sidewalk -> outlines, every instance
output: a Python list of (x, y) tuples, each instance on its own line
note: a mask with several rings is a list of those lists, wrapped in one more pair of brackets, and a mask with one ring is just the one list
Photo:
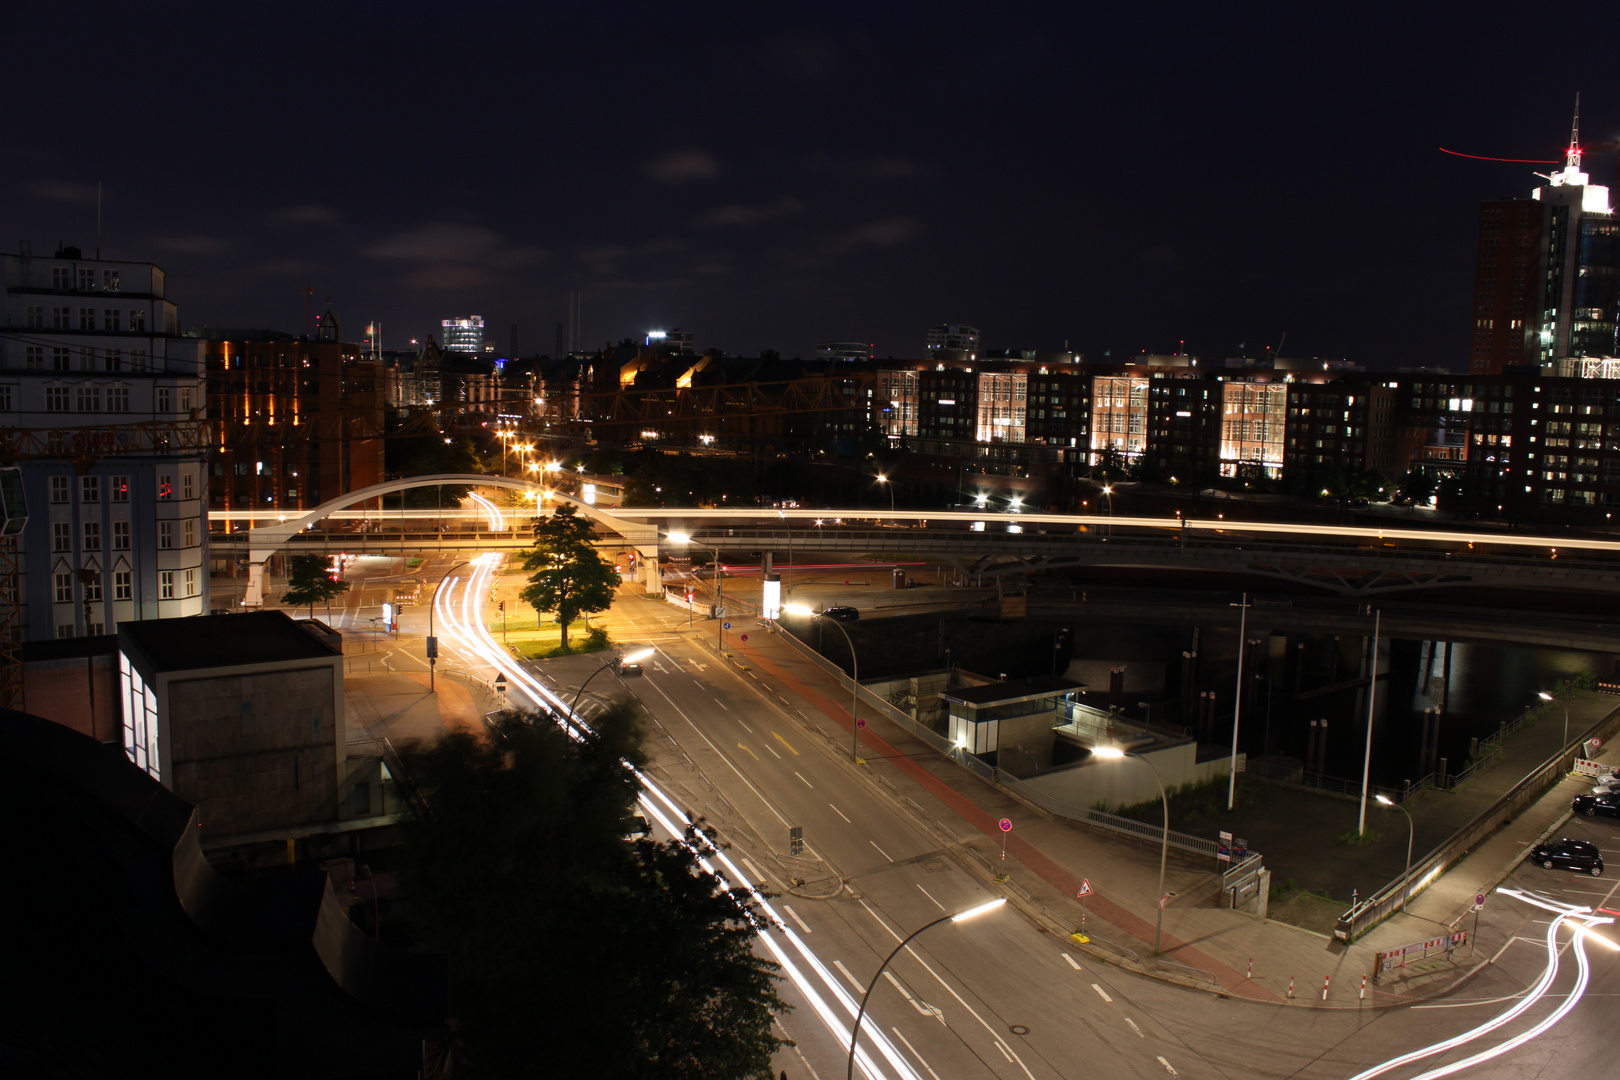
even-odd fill
[[(1161, 961), (1152, 960), (1158, 864), (1156, 848), (1057, 819), (963, 769), (896, 725), (863, 710), (862, 769), (955, 843), (986, 878), (1004, 871), (1011, 899), (1042, 925), (1061, 933), (1080, 928), (1083, 908), (1075, 898), (1083, 879), (1092, 885), (1084, 916), (1089, 951), (1103, 959), (1191, 986), (1262, 1002), (1348, 1008), (1406, 1003), (1433, 995), (1451, 986), (1490, 955), (1486, 950), (1448, 960), (1443, 953), (1385, 976), (1380, 987), (1368, 980), (1365, 999), (1358, 996), (1362, 976), (1371, 974), (1377, 952), (1434, 938), (1460, 922), (1477, 893), (1488, 893), (1520, 862), (1529, 846), (1567, 819), (1570, 797), (1589, 786), (1574, 779), (1562, 780), (1416, 897), (1409, 911), (1399, 913), (1348, 946), (1323, 933), (1218, 907), (1219, 872), (1182, 853), (1172, 853), (1165, 888), (1176, 895), (1164, 913)], [(829, 674), (751, 621), (746, 656), (728, 648), (727, 656), (760, 686), (762, 704), (780, 711), (775, 694), (797, 696), (814, 727), (836, 748), (849, 745), (848, 695)], [(1486, 771), (1461, 793), (1425, 793), (1413, 858), (1419, 858), (1445, 835), (1512, 786), (1529, 768), (1524, 757), (1540, 747), (1511, 747), (1502, 767)], [(1571, 703), (1572, 733), (1610, 711), (1615, 699), (1595, 695)], [(1562, 715), (1514, 734), (1558, 745)], [(713, 651), (712, 627), (698, 627), (692, 638)], [(1002, 863), (999, 819), (1013, 821)], [(1385, 816), (1378, 828), (1400, 836), (1404, 859), (1404, 830)], [(1369, 892), (1399, 874), (1400, 866), (1367, 886)], [(1620, 764), (1620, 755), (1606, 750), (1598, 759)], [(1349, 905), (1334, 901), (1333, 917)]]

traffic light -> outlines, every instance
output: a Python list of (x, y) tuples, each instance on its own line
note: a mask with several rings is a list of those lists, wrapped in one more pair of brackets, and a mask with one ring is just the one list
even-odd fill
[(803, 851), (803, 828), (800, 826), (791, 826), (789, 830), (790, 838), (790, 854), (794, 856), (802, 855)]

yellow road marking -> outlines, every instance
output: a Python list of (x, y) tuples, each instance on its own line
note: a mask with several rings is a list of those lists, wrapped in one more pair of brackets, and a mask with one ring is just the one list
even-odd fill
[(737, 743), (738, 748), (747, 752), (757, 760), (760, 760), (756, 754), (748, 747), (745, 744)]
[(785, 747), (797, 756), (800, 753), (779, 733), (773, 733), (774, 737)]

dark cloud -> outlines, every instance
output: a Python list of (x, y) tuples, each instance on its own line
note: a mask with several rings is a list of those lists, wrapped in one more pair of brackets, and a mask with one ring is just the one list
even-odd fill
[(871, 222), (842, 233), (829, 243), (829, 250), (835, 253), (843, 253), (866, 247), (891, 247), (905, 242), (918, 235), (922, 228), (922, 223), (916, 219), (905, 217), (895, 217)]
[(688, 149), (671, 152), (646, 164), (645, 169), (648, 176), (660, 182), (680, 182), (716, 179), (720, 174), (720, 164), (713, 156), (701, 150)]
[(796, 198), (785, 197), (768, 203), (748, 205), (732, 205), (719, 207), (705, 215), (699, 222), (699, 226), (754, 226), (774, 219), (796, 214), (804, 211), (804, 204)]

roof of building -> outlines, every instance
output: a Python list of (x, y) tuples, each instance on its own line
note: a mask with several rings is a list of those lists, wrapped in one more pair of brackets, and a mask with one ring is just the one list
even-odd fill
[(942, 695), (948, 700), (978, 706), (993, 704), (1004, 704), (1058, 695), (1082, 689), (1085, 684), (1060, 676), (1041, 676), (949, 691)]
[(123, 622), (117, 627), (121, 650), (138, 654), (152, 673), (315, 659), (328, 660), (341, 653), (341, 635), (316, 620), (294, 620), (283, 611), (273, 610), (204, 616)]

